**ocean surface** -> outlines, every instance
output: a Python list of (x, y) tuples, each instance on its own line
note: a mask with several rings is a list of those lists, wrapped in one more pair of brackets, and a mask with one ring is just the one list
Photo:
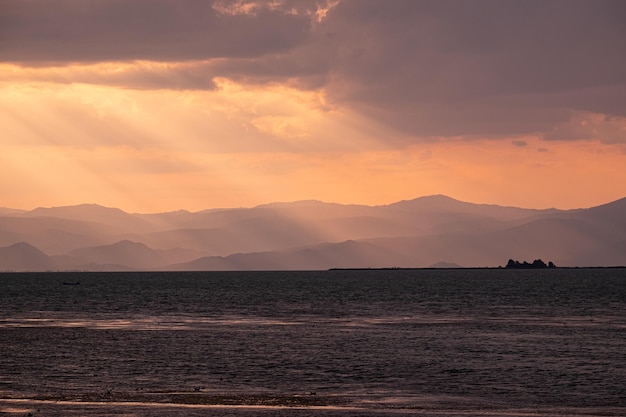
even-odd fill
[(457, 270), (346, 270), (307, 272), (47, 273), (0, 274), (0, 415), (65, 416), (447, 416), (626, 416), (626, 269), (565, 269), (541, 270), (461, 269)]

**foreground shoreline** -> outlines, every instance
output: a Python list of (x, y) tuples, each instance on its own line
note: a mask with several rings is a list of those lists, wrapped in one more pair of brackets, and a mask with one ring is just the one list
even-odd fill
[[(249, 402), (252, 396), (207, 396), (190, 401), (168, 402), (158, 398), (151, 401), (143, 401), (127, 399), (98, 399), (82, 400), (70, 399), (0, 398), (0, 414), (16, 415), (33, 417), (55, 415), (74, 417), (80, 416), (99, 417), (120, 415), (153, 416), (155, 412), (164, 417), (181, 415), (192, 416), (240, 416), (259, 415), (296, 417), (305, 416), (347, 417), (391, 415), (395, 416), (450, 417), (454, 416), (475, 417), (482, 416), (503, 417), (614, 417), (626, 415), (626, 407), (608, 407), (600, 409), (585, 407), (509, 407), (480, 404), (440, 404), (426, 400), (420, 404), (384, 403), (363, 401), (354, 403), (318, 405), (292, 404), (293, 396), (276, 397), (272, 399), (273, 404), (264, 404), (261, 398), (269, 399), (269, 397), (258, 397), (261, 403)], [(229, 401), (244, 397), (244, 401), (232, 403)]]

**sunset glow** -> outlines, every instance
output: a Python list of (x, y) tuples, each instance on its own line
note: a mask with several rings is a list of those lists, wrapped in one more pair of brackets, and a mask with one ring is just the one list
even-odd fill
[[(521, 24), (540, 21), (535, 13), (566, 14), (553, 22), (543, 18), (534, 35), (549, 39), (542, 45), (494, 25), (479, 36), (471, 27), (476, 15), (444, 12), (429, 2), (318, 1), (314, 2), (216, 2), (199, 13), (184, 2), (120, 3), (97, 1), (92, 9), (75, 10), (74, 3), (60, 0), (20, 7), (20, 1), (2, 1), (0, 17), (16, 23), (0, 34), (11, 46), (0, 53), (0, 206), (25, 209), (93, 202), (134, 212), (150, 212), (248, 206), (277, 201), (315, 200), (376, 205), (433, 194), (445, 194), (464, 201), (542, 208), (589, 207), (626, 196), (626, 59), (615, 51), (623, 48), (626, 33), (623, 24), (609, 20), (617, 3), (582, 1), (579, 8), (562, 1), (545, 1), (544, 10), (517, 16), (513, 10), (524, 3), (489, 3), (485, 19)], [(583, 19), (590, 25), (584, 45), (577, 47), (574, 38), (555, 62), (552, 37), (557, 30), (565, 39)], [(75, 13), (71, 23), (56, 11), (38, 32), (36, 17), (54, 7)], [(115, 24), (111, 17), (146, 11), (135, 31), (133, 16)], [(150, 20), (176, 15), (178, 20), (152, 27)], [(84, 34), (80, 45), (71, 34)], [(589, 70), (587, 58), (598, 64)], [(468, 33), (484, 39), (467, 39)], [(98, 19), (106, 13), (112, 21)]]

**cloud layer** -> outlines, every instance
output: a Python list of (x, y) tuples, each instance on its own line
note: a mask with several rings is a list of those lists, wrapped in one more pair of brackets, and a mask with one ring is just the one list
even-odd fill
[(540, 207), (573, 207), (597, 204), (626, 195), (626, 53), (626, 3), (621, 0), (213, 0), (0, 0), (0, 188), (8, 206), (27, 207), (94, 202), (141, 211), (257, 204), (277, 200), (317, 199), (329, 201), (379, 204), (426, 194), (448, 194), (463, 200)]
[[(626, 4), (619, 0), (550, 0), (518, 1), (398, 0), (383, 2), (377, 0), (238, 2), (139, 0), (133, 2), (104, 0), (81, 2), (73, 0), (36, 1), (28, 0), (2, 0), (0, 61), (33, 66), (142, 60), (173, 64), (169, 67), (139, 68), (117, 76), (113, 81), (133, 87), (199, 89), (214, 89), (213, 77), (222, 77), (253, 84), (288, 83), (299, 88), (324, 90), (331, 104), (349, 107), (405, 133), (410, 140), (441, 136), (495, 136), (539, 133), (555, 137), (554, 129), (585, 113), (626, 117), (626, 24)], [(111, 83), (111, 75), (90, 80)]]
[(135, 1), (111, 0), (99, 0), (87, 2), (72, 0), (57, 0), (42, 2), (35, 0), (3, 0), (0, 24), (3, 43), (0, 59), (34, 64), (42, 62), (91, 62), (133, 60), (176, 61), (215, 58), (256, 56), (288, 50), (301, 42), (306, 33), (309, 19), (305, 16), (289, 15), (277, 10), (273, 11), (262, 8), (253, 15), (233, 13), (223, 14), (211, 1), (189, 0), (174, 2), (163, 0), (143, 0)]

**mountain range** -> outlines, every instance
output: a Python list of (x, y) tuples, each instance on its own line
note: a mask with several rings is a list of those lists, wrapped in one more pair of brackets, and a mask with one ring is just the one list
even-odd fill
[(424, 267), (481, 267), (505, 265), (508, 259), (553, 261), (557, 266), (611, 266), (626, 265), (626, 198), (592, 208), (569, 210), (537, 210), (462, 202), (440, 194), (380, 206), (348, 205), (310, 201), (266, 204), (251, 208), (217, 209), (196, 212), (180, 211), (150, 214), (138, 214), (92, 204), (36, 209), (30, 211), (0, 208), (0, 271), (86, 270), (91, 271), (177, 270), (307, 270), (335, 268)]

